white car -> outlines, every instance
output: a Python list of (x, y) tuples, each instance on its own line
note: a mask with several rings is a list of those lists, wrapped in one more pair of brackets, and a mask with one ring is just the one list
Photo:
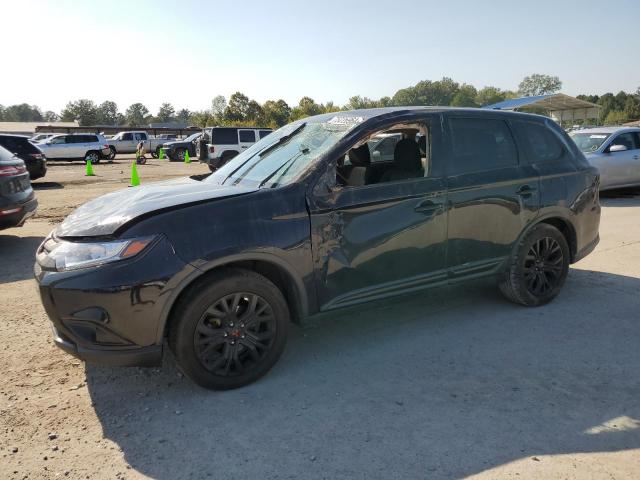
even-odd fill
[(600, 190), (629, 187), (640, 186), (640, 128), (622, 127), (596, 127), (571, 132), (570, 136), (585, 155), (590, 164), (596, 167), (600, 172)]
[(203, 135), (207, 150), (205, 160), (200, 154), (199, 144), (196, 150), (198, 156), (203, 163), (207, 163), (212, 172), (226, 163), (240, 153), (271, 133), (273, 129), (265, 128), (227, 127), (209, 127), (204, 129)]
[(48, 160), (57, 159), (61, 159), (74, 160), (79, 159), (93, 163), (99, 163), (101, 159), (106, 158), (110, 155), (110, 150), (108, 142), (102, 135), (96, 134), (64, 134), (54, 136), (42, 142), (38, 143), (38, 147), (45, 155)]

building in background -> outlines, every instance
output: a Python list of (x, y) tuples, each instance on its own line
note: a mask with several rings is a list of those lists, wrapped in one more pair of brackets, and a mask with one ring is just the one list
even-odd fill
[(507, 100), (483, 107), (487, 109), (494, 109), (514, 111), (520, 111), (547, 115), (563, 126), (577, 124), (587, 124), (599, 122), (601, 106), (593, 103), (582, 100), (560, 93), (553, 94), (524, 97)]
[(40, 127), (37, 131), (44, 133), (49, 133), (46, 127), (78, 127), (79, 125), (78, 121), (68, 122), (45, 122), (42, 121), (38, 122), (0, 122), (0, 133), (6, 133), (24, 135), (32, 136), (36, 131), (36, 127)]

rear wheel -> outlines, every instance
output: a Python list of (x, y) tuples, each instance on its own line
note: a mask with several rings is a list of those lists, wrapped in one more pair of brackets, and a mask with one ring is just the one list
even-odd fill
[(108, 156), (107, 155), (107, 159), (111, 161), (112, 160), (115, 158), (116, 154), (116, 149), (112, 146), (110, 146), (110, 152)]
[(85, 158), (85, 162), (89, 160), (92, 164), (96, 164), (100, 162), (100, 155), (98, 152), (94, 151), (90, 151), (86, 153)]
[(519, 243), (515, 252), (512, 256), (506, 273), (499, 286), (503, 294), (511, 301), (528, 306), (536, 306), (548, 303), (557, 296), (565, 282), (568, 272), (570, 260), (570, 251), (566, 239), (558, 229), (548, 224), (539, 224), (532, 229)]
[(253, 272), (237, 269), (229, 269), (216, 274), (206, 282), (206, 288), (195, 290), (182, 300), (174, 316), (169, 336), (169, 344), (179, 364), (187, 376), (202, 387), (213, 389), (233, 389), (252, 383), (267, 373), (280, 357), (286, 344), (289, 316), (287, 304), (280, 290), (266, 278)]

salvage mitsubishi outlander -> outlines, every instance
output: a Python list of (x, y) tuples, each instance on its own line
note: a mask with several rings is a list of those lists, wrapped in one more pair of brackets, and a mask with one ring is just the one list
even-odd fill
[(570, 265), (591, 252), (599, 242), (599, 174), (560, 127), (548, 118), (523, 113), (434, 107), (401, 107), (331, 113), (300, 120), (279, 129), (250, 147), (206, 178), (187, 178), (109, 193), (81, 206), (61, 223), (37, 249), (35, 272), (42, 301), (52, 324), (55, 344), (83, 360), (114, 365), (158, 365), (167, 343), (182, 370), (201, 387), (227, 390), (249, 384), (267, 373), (285, 349), (288, 325), (316, 313), (374, 301), (483, 276), (493, 277), (508, 300), (527, 306), (545, 305), (560, 293)]

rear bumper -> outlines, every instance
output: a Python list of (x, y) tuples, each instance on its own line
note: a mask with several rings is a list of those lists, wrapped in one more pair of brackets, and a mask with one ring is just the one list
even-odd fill
[(594, 250), (599, 243), (600, 240), (599, 233), (594, 240), (589, 244), (584, 247), (578, 252), (576, 254), (574, 258), (572, 263), (575, 263), (586, 257), (588, 255)]
[(36, 198), (33, 197), (25, 203), (12, 204), (0, 207), (0, 229), (2, 229), (20, 226), (30, 217), (34, 215), (37, 209), (38, 204)]

